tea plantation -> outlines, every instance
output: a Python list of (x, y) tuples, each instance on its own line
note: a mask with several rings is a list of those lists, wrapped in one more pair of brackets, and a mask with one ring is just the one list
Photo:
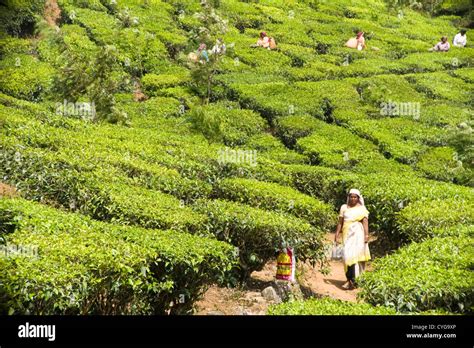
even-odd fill
[[(474, 220), (472, 139), (474, 88), (474, 36), (468, 31), (467, 47), (453, 47), (447, 52), (428, 52), (444, 34), (451, 40), (458, 31), (461, 17), (451, 13), (435, 16), (408, 8), (399, 11), (389, 10), (383, 0), (253, 0), (208, 0), (208, 19), (199, 0), (57, 0), (60, 13), (52, 20), (43, 0), (6, 2), (0, 17), (0, 183), (16, 188), (17, 195), (0, 197), (0, 314), (187, 314), (210, 285), (231, 286), (246, 280), (275, 256), (283, 241), (294, 247), (298, 261), (325, 266), (324, 234), (335, 230), (339, 208), (351, 187), (361, 190), (370, 214), (370, 229), (383, 251), (360, 281), (362, 303), (354, 304), (328, 299), (290, 302), (270, 308), (269, 314), (472, 314), (474, 307)], [(206, 18), (212, 22), (212, 46), (216, 31), (228, 48), (203, 85), (201, 72), (212, 63), (190, 64), (186, 56), (198, 48)], [(360, 51), (344, 47), (346, 40), (364, 30), (368, 48)], [(251, 48), (263, 30), (276, 39), (278, 49)], [(11, 246), (36, 247), (34, 256)], [(92, 116), (83, 106), (94, 103)]]

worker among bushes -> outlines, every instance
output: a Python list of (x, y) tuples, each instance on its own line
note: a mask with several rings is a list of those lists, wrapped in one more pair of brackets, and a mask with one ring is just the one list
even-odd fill
[(356, 36), (349, 39), (346, 43), (346, 47), (352, 48), (360, 50), (367, 48), (367, 46), (365, 43), (364, 32), (358, 32)]
[(441, 39), (441, 41), (437, 43), (434, 47), (430, 49), (430, 51), (434, 51), (445, 52), (449, 51), (450, 47), (447, 36), (443, 36)]
[(347, 197), (346, 204), (341, 205), (339, 216), (339, 221), (336, 229), (335, 242), (338, 243), (339, 236), (342, 229), (343, 257), (344, 265), (347, 281), (343, 286), (344, 289), (349, 290), (355, 288), (356, 284), (356, 279), (365, 269), (366, 261), (371, 259), (368, 243), (368, 217), (369, 213), (365, 207), (363, 198), (359, 190), (355, 189), (351, 189)]
[(465, 47), (467, 42), (466, 31), (467, 30), (463, 29), (457, 34), (456, 34), (453, 40), (453, 45), (457, 47)]
[(258, 39), (256, 44), (251, 46), (252, 47), (261, 47), (266, 48), (270, 50), (275, 49), (277, 48), (275, 40), (267, 35), (267, 33), (262, 31), (260, 34), (259, 39)]
[(188, 60), (194, 63), (198, 63), (198, 62), (203, 64), (209, 62), (209, 57), (206, 48), (207, 47), (205, 43), (201, 43), (199, 46), (197, 51), (189, 53), (188, 58)]

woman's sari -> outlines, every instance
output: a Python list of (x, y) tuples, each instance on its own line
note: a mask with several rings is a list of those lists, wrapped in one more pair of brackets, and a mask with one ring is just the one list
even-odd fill
[(364, 205), (360, 205), (352, 207), (348, 207), (346, 203), (341, 207), (340, 216), (344, 218), (342, 238), (343, 238), (343, 251), (344, 249), (343, 257), (345, 273), (351, 265), (356, 265), (355, 270), (355, 277), (359, 276), (364, 271), (365, 263), (362, 263), (371, 259), (368, 245), (365, 241), (365, 234), (362, 222), (363, 218), (368, 218), (368, 212)]

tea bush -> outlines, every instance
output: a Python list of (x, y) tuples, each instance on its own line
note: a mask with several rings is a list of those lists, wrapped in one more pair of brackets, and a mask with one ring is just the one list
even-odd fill
[(228, 199), (234, 201), (248, 204), (254, 207), (288, 213), (306, 220), (312, 224), (322, 229), (332, 227), (335, 223), (335, 215), (331, 206), (321, 201), (303, 194), (294, 189), (276, 184), (249, 179), (238, 178), (234, 179), (231, 178), (222, 180), (215, 188), (214, 196)]
[(54, 69), (49, 64), (39, 61), (34, 56), (23, 54), (11, 54), (0, 61), (0, 91), (13, 97), (33, 101), (38, 101), (46, 97), (52, 85), (52, 77), (54, 73)]
[(472, 260), (473, 247), (471, 239), (464, 237), (447, 237), (445, 238), (434, 238), (421, 243), (414, 242), (408, 246), (401, 248), (392, 255), (378, 259), (373, 262), (374, 270), (363, 274), (359, 282), (362, 289), (360, 297), (372, 305), (381, 305), (393, 308), (402, 312), (416, 312), (434, 309), (440, 309), (458, 313), (472, 313), (474, 301), (474, 280), (471, 274), (473, 265)]
[(149, 95), (156, 95), (162, 89), (168, 87), (177, 86), (187, 84), (190, 80), (189, 74), (184, 69), (180, 74), (176, 73), (172, 74), (165, 74), (161, 75), (153, 74), (147, 74), (141, 79), (144, 89), (145, 93)]
[(439, 145), (445, 143), (447, 138), (446, 131), (438, 128), (425, 126), (416, 121), (420, 113), (420, 109), (416, 107), (416, 110), (409, 111), (416, 120), (410, 120), (406, 118), (402, 118), (396, 117), (377, 120), (357, 120), (349, 122), (351, 127), (357, 134), (370, 139), (373, 143), (377, 144), (380, 151), (388, 157), (393, 157), (399, 161), (408, 164), (416, 162), (419, 154), (427, 149), (427, 145)]
[(277, 119), (278, 131), (279, 136), (287, 146), (291, 148), (295, 146), (298, 139), (305, 137), (309, 135), (315, 130), (319, 129), (320, 123), (315, 118), (309, 115), (290, 115), (292, 116), (281, 117)]
[(341, 169), (351, 169), (356, 165), (361, 164), (371, 159), (379, 159), (384, 157), (378, 151), (376, 146), (371, 142), (352, 133), (349, 129), (332, 124), (328, 124), (319, 120), (315, 120), (314, 125), (318, 124), (318, 128), (314, 130), (310, 136), (299, 139), (296, 144), (296, 149), (310, 158), (312, 164), (319, 165)]
[[(7, 245), (37, 246), (38, 255), (9, 255), (0, 259), (3, 271), (0, 276), (2, 285), (0, 292), (2, 313), (47, 315), (58, 314), (157, 314), (190, 312), (192, 303), (199, 297), (206, 285), (221, 279), (234, 265), (233, 247), (221, 242), (170, 231), (146, 230), (96, 222), (80, 215), (62, 212), (20, 199), (0, 199), (0, 208), (2, 215), (9, 214), (16, 225), (15, 231), (6, 236)], [(179, 302), (181, 295), (185, 303)]]
[(365, 303), (354, 303), (325, 297), (318, 299), (310, 299), (303, 301), (292, 301), (277, 305), (274, 305), (269, 308), (268, 314), (273, 315), (393, 315), (397, 314), (396, 310), (389, 307), (379, 306), (375, 306)]
[(439, 98), (448, 100), (459, 104), (464, 103), (468, 104), (472, 103), (472, 96), (474, 89), (467, 83), (460, 79), (451, 76), (442, 72), (435, 72), (437, 73), (425, 74), (420, 74), (407, 76), (407, 78), (414, 83), (417, 88), (431, 98)]
[(207, 214), (208, 218), (209, 229), (218, 239), (231, 244), (239, 248), (239, 255), (240, 261), (238, 273), (240, 279), (246, 279), (255, 270), (260, 270), (267, 262), (273, 258), (284, 243), (293, 247), (299, 261), (310, 261), (313, 265), (324, 262), (324, 252), (322, 236), (322, 231), (312, 226), (304, 220), (296, 218), (288, 214), (273, 212), (235, 202), (220, 200), (205, 201), (200, 199), (194, 206), (198, 212)]
[(456, 159), (456, 153), (454, 149), (450, 147), (437, 147), (429, 149), (419, 157), (416, 167), (419, 170), (428, 178), (442, 181), (453, 182), (458, 174), (465, 172), (465, 170)]
[(406, 236), (409, 241), (421, 241), (428, 238), (448, 235), (453, 232), (455, 236), (459, 236), (455, 229), (448, 229), (452, 226), (457, 225), (471, 226), (474, 225), (474, 206), (471, 200), (462, 200), (453, 198), (440, 200), (435, 199), (428, 201), (421, 200), (410, 204), (398, 213), (396, 218), (397, 222), (397, 226), (401, 233)]

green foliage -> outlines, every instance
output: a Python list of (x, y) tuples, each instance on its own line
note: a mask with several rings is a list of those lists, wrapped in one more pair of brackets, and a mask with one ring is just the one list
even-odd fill
[(292, 147), (294, 146), (299, 138), (305, 137), (309, 135), (315, 130), (317, 130), (320, 124), (315, 118), (309, 115), (291, 115), (293, 116), (282, 117), (277, 119), (278, 129), (278, 134), (279, 136), (287, 146)]
[(6, 32), (13, 36), (23, 36), (31, 35), (34, 31), (37, 20), (37, 16), (43, 12), (44, 6), (44, 1), (40, 0), (7, 0), (2, 3), (2, 10), (0, 16), (0, 32)]
[(191, 311), (193, 303), (202, 293), (206, 285), (221, 279), (234, 265), (233, 248), (224, 243), (204, 238), (200, 238), (172, 231), (146, 230), (96, 222), (78, 214), (69, 214), (19, 199), (1, 199), (0, 204), (1, 216), (11, 216), (11, 221), (1, 221), (2, 228), (13, 221), (17, 222), (16, 231), (7, 236), (7, 244), (38, 248), (38, 255), (10, 255), (0, 258), (2, 269), (0, 280), (2, 284), (0, 291), (1, 304), (0, 313), (45, 315), (58, 314), (146, 314), (185, 313)]
[(289, 173), (291, 180), (291, 185), (303, 193), (322, 200), (329, 203), (334, 206), (340, 206), (345, 201), (347, 194), (354, 184), (356, 176), (354, 174), (330, 168), (317, 166), (293, 165), (292, 166), (288, 166), (284, 169)]
[(419, 153), (426, 149), (428, 145), (439, 145), (446, 142), (447, 132), (441, 129), (420, 124), (417, 120), (420, 116), (420, 107), (409, 103), (408, 109), (400, 113), (412, 114), (413, 120), (408, 119), (408, 117), (403, 118), (397, 117), (388, 118), (373, 120), (359, 120), (351, 121), (351, 128), (355, 130), (358, 134), (369, 139), (374, 143), (378, 145), (379, 151), (383, 153), (386, 157), (393, 157), (400, 162), (409, 164), (416, 162)]
[(221, 200), (214, 200), (210, 201), (200, 200), (194, 205), (197, 211), (208, 214), (209, 230), (220, 240), (230, 243), (239, 248), (240, 263), (237, 276), (242, 280), (247, 278), (255, 270), (260, 270), (267, 262), (273, 258), (284, 243), (293, 247), (299, 261), (309, 261), (314, 265), (318, 262), (322, 267), (325, 259), (322, 236), (322, 232), (301, 219), (296, 218), (290, 215), (268, 211), (238, 203)]
[(439, 98), (446, 99), (455, 103), (465, 103), (469, 105), (472, 103), (472, 95), (474, 91), (471, 85), (461, 80), (442, 72), (435, 72), (437, 73), (425, 74), (419, 74), (406, 77), (415, 83), (417, 88), (427, 94), (430, 98), (437, 99)]
[(377, 147), (369, 141), (361, 138), (346, 128), (324, 122), (319, 120), (314, 120), (314, 130), (310, 136), (297, 140), (296, 149), (310, 158), (312, 164), (322, 165), (339, 169), (350, 169), (357, 165), (362, 165), (367, 161), (374, 159), (383, 159), (383, 156), (377, 151)]
[(307, 157), (303, 155), (290, 150), (278, 139), (271, 135), (272, 134), (264, 133), (262, 134), (257, 134), (250, 138), (246, 144), (247, 147), (252, 148), (258, 151), (258, 156), (262, 157), (266, 157), (272, 160), (288, 164), (297, 164), (308, 163), (309, 161)]
[(223, 123), (224, 121), (222, 113), (207, 112), (206, 107), (197, 106), (192, 108), (189, 114), (189, 120), (193, 126), (193, 128), (202, 133), (210, 143), (212, 142), (221, 141), (223, 137)]
[(364, 303), (355, 303), (324, 297), (325, 298), (311, 299), (303, 301), (293, 301), (271, 306), (269, 309), (268, 314), (273, 315), (394, 315), (398, 313), (390, 307), (374, 306)]
[(419, 157), (416, 167), (419, 170), (428, 178), (437, 180), (450, 182), (457, 181), (456, 178), (463, 175), (466, 171), (462, 166), (462, 162), (457, 160), (457, 154), (453, 148), (449, 147), (435, 147), (428, 150)]
[[(0, 243), (37, 244), (43, 252), (41, 261), (0, 259), (1, 281), (7, 291), (0, 290), (0, 312), (24, 314), (144, 314), (187, 313), (207, 283), (242, 279), (275, 256), (275, 250), (285, 238), (295, 247), (298, 259), (319, 262), (324, 257), (320, 242), (321, 232), (334, 229), (337, 208), (344, 203), (349, 188), (360, 188), (370, 214), (369, 225), (383, 251), (392, 251), (412, 241), (430, 243), (432, 237), (450, 237), (433, 248), (415, 248), (399, 266), (387, 256), (387, 268), (374, 277), (373, 301), (393, 308), (336, 303), (289, 306), (287, 311), (353, 313), (405, 310), (417, 307), (432, 308), (430, 314), (456, 310), (467, 312), (470, 269), (436, 261), (432, 251), (443, 244), (465, 246), (457, 239), (472, 238), (471, 189), (461, 185), (472, 185), (471, 110), (473, 47), (453, 48), (444, 54), (427, 52), (441, 35), (453, 36), (463, 21), (459, 15), (434, 18), (409, 9), (389, 13), (381, 0), (349, 4), (344, 0), (298, 2), (281, 0), (239, 1), (234, 0), (208, 1), (154, 1), (58, 0), (62, 16), (52, 28), (43, 19), (32, 32), (44, 3), (9, 0), (0, 13), (0, 177), (4, 183), (15, 186), (23, 197), (50, 205), (55, 211), (26, 202), (25, 207), (0, 201)], [(94, 101), (101, 118), (115, 122), (131, 118), (130, 127), (64, 117), (54, 103)], [(218, 36), (223, 38), (228, 50), (224, 57), (210, 56), (210, 63), (186, 64), (185, 56), (204, 41), (210, 49)], [(420, 102), (420, 115), (381, 115), (381, 102)], [(221, 161), (223, 147), (258, 152), (256, 163)], [(359, 30), (365, 31), (369, 49), (360, 52), (343, 46), (347, 39)], [(251, 48), (262, 29), (277, 40), (277, 51)], [(215, 239), (229, 242), (240, 248), (238, 264), (230, 265), (232, 247)], [(442, 13), (450, 13), (454, 1), (444, 1)], [(60, 209), (81, 212), (84, 216), (60, 213)], [(152, 227), (190, 232), (157, 231)], [(416, 293), (426, 294), (427, 300), (418, 300)], [(49, 92), (54, 77), (56, 95)], [(21, 56), (21, 66), (14, 65)]]
[(0, 91), (13, 97), (33, 101), (38, 101), (46, 97), (50, 91), (52, 84), (54, 69), (47, 63), (39, 61), (32, 55), (20, 54), (10, 54), (0, 61)]
[(474, 205), (471, 200), (467, 201), (453, 198), (440, 200), (436, 199), (428, 201), (419, 201), (412, 203), (397, 214), (397, 226), (401, 233), (410, 241), (414, 241), (419, 242), (431, 237), (451, 235), (459, 236), (459, 232), (455, 229), (449, 228), (458, 224), (472, 227), (474, 224)]
[[(227, 24), (214, 9), (212, 4), (205, 1), (201, 3), (201, 12), (196, 13), (196, 17), (200, 20), (201, 25), (193, 35), (193, 38), (197, 45), (205, 44), (207, 46), (206, 50), (209, 56), (207, 60), (202, 59), (199, 56), (196, 62), (189, 62), (194, 91), (199, 95), (204, 103), (208, 104), (211, 98), (215, 85), (215, 76), (219, 69), (222, 59), (222, 54), (212, 54), (211, 49), (213, 44), (227, 32)], [(198, 51), (198, 56), (202, 53)]]
[(306, 220), (315, 226), (322, 229), (332, 228), (335, 224), (335, 215), (331, 206), (317, 199), (305, 195), (292, 188), (281, 186), (277, 184), (259, 181), (250, 179), (237, 178), (222, 180), (215, 189), (214, 196), (220, 197), (234, 201), (244, 203), (259, 208), (287, 213)]
[(128, 115), (124, 112), (116, 107), (114, 93), (118, 92), (124, 76), (117, 62), (116, 49), (114, 46), (105, 46), (100, 49), (92, 60), (84, 60), (85, 57), (76, 54), (66, 49), (64, 50), (63, 55), (64, 64), (61, 67), (55, 83), (56, 90), (61, 99), (67, 100), (71, 102), (75, 102), (82, 96), (87, 96), (90, 103), (94, 102), (98, 117), (112, 123), (128, 123)]
[[(193, 125), (207, 137), (213, 138), (212, 134), (214, 128), (216, 133), (213, 139), (219, 139), (223, 141), (225, 145), (232, 146), (243, 145), (254, 135), (261, 133), (265, 129), (266, 123), (258, 114), (250, 110), (243, 109), (232, 103), (221, 103), (209, 104), (199, 109), (202, 111), (191, 111), (190, 118)], [(217, 135), (219, 132), (221, 135)]]
[(401, 312), (416, 312), (433, 309), (442, 309), (458, 313), (472, 313), (474, 302), (474, 280), (472, 276), (472, 259), (473, 249), (472, 240), (463, 236), (459, 237), (433, 238), (422, 243), (414, 242), (408, 246), (400, 249), (392, 255), (375, 260), (373, 264), (374, 271), (364, 273), (359, 279), (359, 283), (362, 288), (360, 297), (372, 305), (381, 305), (393, 308)]
[(23, 39), (6, 36), (0, 38), (0, 55), (3, 60), (5, 56), (13, 54), (26, 54), (30, 53), (32, 49), (31, 45), (31, 41), (27, 39)]
[(316, 117), (330, 122), (333, 121), (332, 112), (335, 108), (340, 108), (349, 106), (354, 107), (359, 99), (356, 89), (352, 86), (344, 82), (338, 81), (322, 81), (318, 82), (298, 82), (291, 85), (281, 82), (252, 84), (254, 85), (233, 84), (231, 87), (232, 91), (238, 96), (240, 102), (247, 107), (258, 111), (268, 119), (272, 119), (278, 116), (282, 116), (296, 114), (310, 114)]
[(387, 250), (399, 248), (406, 240), (406, 236), (402, 235), (398, 229), (396, 221), (397, 213), (404, 208), (417, 201), (442, 200), (448, 200), (455, 196), (461, 200), (468, 200), (471, 195), (469, 189), (454, 185), (420, 178), (408, 173), (403, 175), (387, 172), (383, 172), (383, 168), (379, 165), (376, 172), (366, 175), (359, 175), (354, 178), (353, 186), (359, 189), (364, 197), (367, 208), (370, 213), (369, 218), (370, 227), (372, 231), (379, 231), (384, 240), (384, 246)]
[[(447, 142), (450, 146), (456, 150), (454, 154), (453, 159), (457, 161), (458, 171), (456, 175), (455, 181), (462, 185), (474, 186), (474, 176), (472, 175), (474, 170), (474, 153), (472, 143), (472, 139), (473, 125), (471, 120), (469, 123), (463, 122), (459, 124), (457, 128), (453, 129), (450, 133)], [(465, 168), (462, 171), (460, 167)]]
[(188, 231), (192, 233), (202, 233), (203, 227), (206, 220), (204, 216), (195, 213), (181, 201), (174, 197), (153, 190), (121, 184), (112, 185), (108, 184), (106, 185), (101, 185), (101, 191), (95, 195), (94, 200), (84, 208), (84, 211), (101, 220), (109, 220), (123, 225), (134, 224), (148, 228), (169, 229)]
[(367, 103), (370, 103), (379, 107), (382, 102), (396, 101), (397, 102), (422, 102), (425, 100), (423, 96), (418, 93), (404, 78), (396, 75), (381, 75), (368, 79), (364, 79), (357, 82), (357, 87), (360, 91), (362, 100)]
[(176, 72), (172, 74), (164, 74), (160, 75), (154, 74), (146, 74), (141, 80), (144, 90), (147, 95), (156, 95), (161, 89), (186, 84), (190, 81), (190, 79), (188, 71), (183, 69), (181, 72)]

